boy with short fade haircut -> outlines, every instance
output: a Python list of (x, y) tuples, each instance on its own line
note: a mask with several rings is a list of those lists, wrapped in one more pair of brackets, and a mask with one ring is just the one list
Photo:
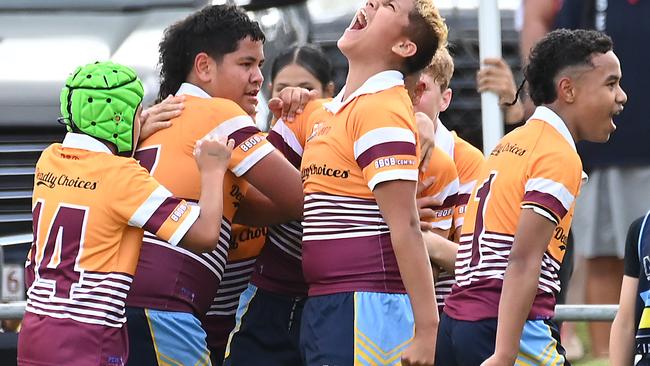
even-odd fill
[[(415, 199), (419, 160), (415, 118), (409, 96), (404, 86), (404, 76), (418, 72), (428, 64), (439, 45), (446, 43), (447, 28), (431, 1), (388, 0), (365, 2), (337, 44), (350, 63), (346, 84), (340, 94), (315, 112), (301, 114), (296, 122), (314, 126), (305, 143), (301, 164), (305, 194), (303, 244), (303, 270), (309, 289), (309, 297), (304, 307), (301, 331), (301, 347), (304, 365), (396, 364), (433, 364), (437, 319), (432, 273), (422, 239)], [(323, 107), (328, 115), (322, 119)]]
[(197, 142), (195, 155), (204, 185), (197, 206), (175, 197), (144, 170), (132, 157), (140, 132), (140, 114), (143, 88), (133, 69), (109, 62), (99, 62), (78, 68), (67, 80), (61, 94), (61, 111), (68, 130), (63, 143), (50, 145), (37, 161), (33, 199), (33, 225), (34, 239), (26, 262), (27, 306), (18, 344), (18, 364), (23, 365), (61, 365), (65, 364), (115, 366), (124, 365), (128, 352), (124, 308), (140, 251), (139, 241), (129, 242), (128, 237), (142, 238), (142, 228), (167, 240), (170, 247), (182, 246), (194, 251), (208, 251), (213, 249), (220, 232), (213, 226), (220, 221), (222, 210), (222, 182), (233, 145), (207, 139)]
[[(171, 362), (189, 365), (210, 363), (211, 350), (216, 362), (220, 362), (226, 335), (222, 328), (227, 320), (211, 310), (223, 305), (223, 293), (217, 293), (226, 268), (229, 254), (235, 257), (234, 251), (229, 252), (234, 217), (243, 211), (253, 218), (258, 208), (242, 210), (254, 185), (270, 203), (287, 208), (275, 218), (282, 221), (301, 218), (302, 199), (299, 173), (266, 139), (256, 127), (250, 115), (254, 113), (263, 78), (260, 67), (264, 60), (263, 45), (265, 39), (258, 23), (251, 20), (242, 9), (233, 6), (215, 5), (206, 7), (167, 28), (160, 44), (161, 81), (160, 98), (170, 94), (183, 95), (185, 99), (182, 114), (171, 121), (171, 127), (161, 130), (144, 140), (136, 154), (142, 165), (175, 194), (193, 200), (203, 185), (194, 166), (190, 164), (192, 145), (198, 136), (217, 134), (233, 139), (236, 145), (224, 179), (223, 213), (217, 247), (212, 252), (199, 254), (166, 245), (165, 240), (151, 232), (145, 233), (132, 292), (127, 301), (127, 312), (130, 347), (140, 351), (131, 354), (129, 365), (142, 365)], [(235, 292), (237, 281), (228, 281), (225, 285)], [(208, 339), (211, 344), (206, 344), (206, 330), (215, 332)], [(237, 272), (236, 266), (229, 266), (229, 270)], [(250, 268), (252, 260), (243, 263)]]
[(563, 349), (559, 343), (557, 327), (551, 321), (554, 314), (555, 297), (560, 290), (559, 273), (565, 251), (576, 198), (583, 180), (582, 164), (575, 148), (575, 141), (606, 142), (615, 128), (612, 118), (622, 110), (627, 97), (620, 86), (621, 70), (610, 38), (600, 32), (580, 30), (558, 30), (548, 34), (534, 48), (525, 71), (531, 98), (538, 108), (525, 125), (506, 135), (493, 150), (487, 160), (469, 202), (456, 262), (456, 284), (446, 301), (438, 338), (436, 365), (511, 365), (515, 363), (545, 365), (566, 363)]

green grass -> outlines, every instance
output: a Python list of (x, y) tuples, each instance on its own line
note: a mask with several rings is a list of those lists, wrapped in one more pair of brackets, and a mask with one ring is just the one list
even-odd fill
[(587, 322), (581, 322), (577, 324), (576, 329), (578, 336), (582, 342), (584, 347), (586, 357), (578, 361), (572, 362), (572, 365), (577, 366), (606, 366), (609, 364), (607, 359), (592, 359), (588, 356), (590, 352), (590, 346), (588, 336)]

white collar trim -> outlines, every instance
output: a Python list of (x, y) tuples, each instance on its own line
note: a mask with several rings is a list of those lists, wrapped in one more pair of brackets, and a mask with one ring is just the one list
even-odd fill
[(212, 98), (209, 94), (199, 87), (193, 84), (187, 82), (183, 82), (175, 95), (177, 96), (183, 94), (201, 98)]
[(553, 127), (564, 137), (566, 141), (570, 144), (574, 151), (576, 151), (576, 147), (575, 142), (562, 118), (553, 111), (547, 107), (542, 106), (538, 106), (529, 120), (536, 119), (541, 120), (549, 124)]
[(455, 142), (453, 134), (448, 130), (438, 118), (436, 121), (437, 124), (435, 136), (435, 145), (445, 151), (453, 160), (454, 156), (454, 152)]
[(353, 93), (344, 101), (342, 99), (345, 92), (345, 85), (336, 97), (331, 101), (324, 104), (324, 107), (332, 113), (336, 113), (357, 97), (366, 94), (373, 94), (397, 86), (404, 85), (404, 77), (401, 72), (394, 70), (389, 70), (380, 72), (372, 76), (367, 80), (366, 80), (362, 86)]
[[(562, 118), (549, 108), (542, 106), (538, 106), (529, 120), (534, 119), (541, 120), (549, 124), (557, 130), (564, 138), (570, 145), (574, 151), (577, 151), (576, 147), (575, 142)], [(583, 171), (581, 175), (582, 185), (588, 181), (588, 175)]]
[(76, 133), (68, 132), (65, 136), (63, 141), (62, 146), (66, 148), (71, 148), (80, 149), (97, 152), (104, 152), (109, 154), (113, 154), (111, 150), (105, 145), (101, 142), (94, 138), (88, 135)]

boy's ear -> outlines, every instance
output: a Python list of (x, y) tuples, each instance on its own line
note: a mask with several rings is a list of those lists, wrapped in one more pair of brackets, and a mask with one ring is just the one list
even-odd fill
[(441, 97), (440, 113), (441, 112), (443, 112), (448, 109), (452, 99), (452, 89), (448, 88), (446, 90), (442, 92)]
[(413, 91), (412, 102), (413, 106), (418, 106), (421, 100), (421, 99), (426, 87), (426, 84), (422, 81), (417, 81), (417, 82)]
[(197, 78), (201, 81), (206, 83), (211, 81), (212, 75), (212, 69), (216, 67), (216, 64), (212, 58), (208, 54), (204, 52), (199, 52), (195, 57), (193, 68)]
[(574, 80), (567, 76), (560, 79), (556, 84), (558, 98), (562, 99), (566, 103), (572, 104), (575, 100), (575, 89)]
[(413, 56), (417, 51), (417, 45), (409, 39), (403, 39), (393, 45), (392, 50), (393, 52), (403, 58), (407, 58)]

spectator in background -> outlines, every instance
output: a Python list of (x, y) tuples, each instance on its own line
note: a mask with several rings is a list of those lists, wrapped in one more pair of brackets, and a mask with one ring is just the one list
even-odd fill
[[(650, 70), (645, 63), (650, 53), (647, 48), (640, 46), (647, 43), (647, 36), (650, 32), (650, 2), (634, 0), (623, 1), (591, 0), (564, 0), (560, 8), (553, 2), (527, 0), (525, 4), (524, 25), (522, 32), (522, 52), (527, 53), (531, 44), (553, 26), (569, 28), (588, 28), (606, 32), (613, 40), (625, 74), (633, 76), (622, 80), (621, 84), (631, 97), (625, 108), (625, 112), (617, 118), (618, 128), (607, 145), (582, 143), (577, 146), (590, 179), (576, 205), (574, 230), (577, 252), (586, 258), (586, 302), (591, 304), (614, 303), (618, 302), (620, 287), (619, 279), (623, 274), (623, 261), (626, 230), (629, 224), (650, 206), (650, 198), (645, 188), (650, 180), (650, 147), (645, 140), (650, 133), (650, 126), (645, 119), (644, 96), (646, 86), (650, 81)], [(606, 358), (609, 339), (609, 323), (593, 323), (589, 324), (593, 355)]]
[[(648, 321), (650, 314), (650, 284), (644, 262), (650, 257), (650, 211), (645, 216), (636, 220), (629, 228), (626, 243), (624, 265), (625, 269), (621, 288), (620, 307), (612, 326), (610, 341), (610, 364), (614, 366), (623, 366), (632, 365), (635, 353), (641, 360), (635, 365), (640, 366), (650, 365), (650, 325)], [(636, 335), (636, 348), (635, 345), (635, 333)]]

